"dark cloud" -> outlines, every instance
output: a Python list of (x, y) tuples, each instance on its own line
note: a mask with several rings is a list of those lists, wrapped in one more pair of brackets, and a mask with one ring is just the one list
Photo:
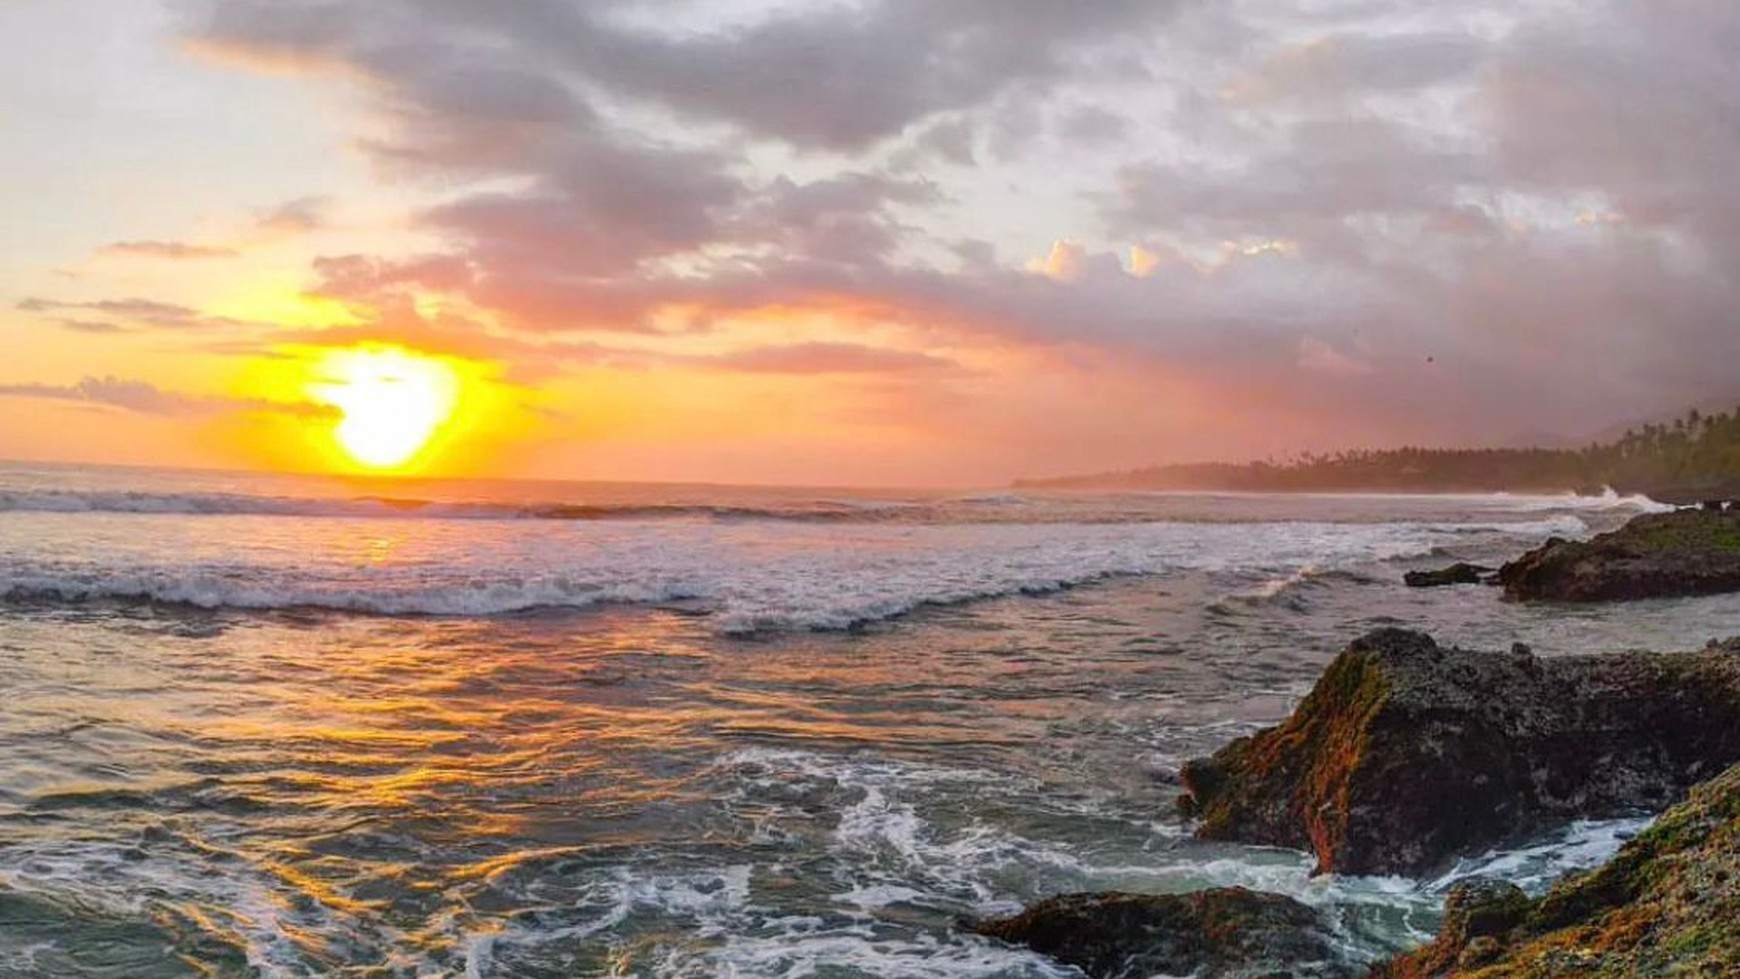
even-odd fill
[[(1174, 0), (1100, 0), (1092, 4), (1060, 4), (1046, 0), (893, 0), (798, 7), (787, 15), (673, 35), (622, 25), (611, 4), (549, 3), (479, 6), (453, 2), (344, 4), (256, 0), (228, 0), (213, 7), (202, 41), (278, 61), (358, 63), (407, 83), (417, 106), (443, 105), (516, 125), (576, 121), (577, 108), (562, 82), (584, 81), (626, 98), (651, 101), (699, 118), (727, 122), (759, 135), (836, 150), (861, 149), (938, 113), (979, 105), (1012, 86), (1055, 81), (1082, 68), (1092, 47), (1157, 30), (1177, 4)], [(417, 57), (432, 54), (429, 71), (416, 70)], [(512, 54), (511, 60), (487, 61), (491, 50)]]
[[(676, 41), (582, 33), (587, 43), (566, 45), (563, 55), (595, 66), (594, 73), (607, 84), (636, 97), (652, 97), (696, 115), (726, 119), (756, 133), (839, 150), (860, 149), (939, 112), (975, 107), (1014, 85), (1051, 81), (1083, 68), (1082, 52), (1097, 43), (1159, 28), (1174, 4), (1152, 0), (1104, 0), (1091, 4), (1060, 4), (1043, 0), (887, 0), (858, 7), (829, 6), (743, 30)], [(548, 34), (552, 40), (576, 35)]]
[(1141, 239), (1161, 230), (1188, 228), (1214, 240), (1246, 234), (1278, 237), (1312, 232), (1331, 233), (1350, 218), (1371, 214), (1413, 213), (1456, 206), (1464, 188), (1492, 187), (1496, 174), (1485, 157), (1461, 148), (1435, 145), (1433, 135), (1401, 122), (1371, 117), (1302, 120), (1293, 124), (1275, 149), (1248, 156), (1237, 167), (1217, 166), (1211, 169), (1170, 164), (1134, 164), (1119, 171), (1116, 192), (1103, 198), (1105, 223), (1120, 234)]
[(1319, 101), (1355, 105), (1365, 96), (1408, 92), (1445, 84), (1465, 82), (1491, 59), (1494, 46), (1471, 34), (1445, 31), (1372, 33), (1350, 30), (1317, 37), (1302, 44), (1290, 45), (1235, 80), (1227, 93), (1240, 103), (1296, 105), (1301, 102)]
[(1125, 116), (1098, 106), (1089, 105), (1076, 108), (1065, 115), (1058, 128), (1059, 135), (1068, 140), (1079, 142), (1108, 142), (1121, 139), (1130, 132), (1130, 122)]
[(1615, 213), (1641, 226), (1681, 227), (1721, 252), (1724, 261), (1740, 260), (1740, 197), (1732, 192), (1733, 173), (1740, 162), (1740, 62), (1733, 56), (1740, 39), (1740, 8), (1714, 0), (1668, 0), (1648, 6), (1613, 2), (1596, 6), (1599, 12), (1569, 29), (1531, 31), (1514, 39), (1483, 100), (1495, 140), (1495, 161), (1516, 184), (1544, 191), (1580, 191), (1600, 195)]
[(598, 144), (576, 148), (571, 157), (556, 164), (536, 188), (525, 192), (478, 192), (430, 211), (424, 221), (469, 242), (476, 261), (487, 268), (559, 265), (565, 275), (619, 275), (649, 258), (691, 251), (722, 236), (725, 212), (738, 202), (742, 188), (723, 174), (720, 162), (704, 155), (673, 152), (625, 152), (616, 147)]
[(931, 157), (955, 165), (969, 167), (977, 162), (975, 149), (977, 136), (974, 124), (964, 116), (940, 119), (927, 127), (916, 139), (912, 151), (905, 155), (904, 160), (910, 168), (917, 168), (930, 162)]
[[(224, 0), (201, 27), (204, 41), (259, 59), (339, 67), (367, 79), (382, 120), (360, 143), (385, 168), (426, 181), (442, 195), (416, 222), (445, 242), (432, 256), (322, 258), (313, 291), (378, 311), (370, 325), (458, 349), (469, 332), (491, 351), (550, 343), (549, 332), (702, 330), (721, 315), (803, 309), (965, 341), (1026, 345), (1075, 364), (1103, 356), (1163, 365), (1230, 400), (1455, 439), (1494, 428), (1592, 430), (1605, 420), (1735, 391), (1731, 365), (1740, 353), (1740, 200), (1730, 186), (1740, 163), (1740, 6), (1717, 0), (1421, 8), (1391, 0), (1307, 4), (1024, 0), (889, 0), (788, 7), (758, 17), (655, 28), (658, 8), (625, 4)], [(871, 365), (853, 342), (735, 354), (737, 370), (807, 369), (835, 362)], [(1009, 240), (1000, 209), (1055, 219), (1070, 187), (1089, 208), (1034, 240)], [(414, 320), (405, 311), (413, 292), (470, 302), (491, 322)], [(1019, 262), (1068, 233), (1097, 243), (1063, 247), (1026, 271)], [(575, 358), (610, 355), (576, 341)]]

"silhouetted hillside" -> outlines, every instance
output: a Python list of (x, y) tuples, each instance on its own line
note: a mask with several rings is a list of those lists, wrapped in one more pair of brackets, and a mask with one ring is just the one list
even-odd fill
[(1355, 450), (1326, 455), (1309, 454), (1288, 462), (1214, 463), (1168, 465), (1113, 473), (1017, 482), (1021, 487), (1067, 489), (1218, 490), (1278, 492), (1295, 491), (1492, 492), (1599, 492), (1608, 486), (1622, 493), (1644, 493), (1670, 502), (1689, 502), (1708, 497), (1740, 495), (1740, 411), (1708, 415), (1693, 411), (1670, 424), (1646, 425), (1614, 440), (1577, 449), (1429, 449)]

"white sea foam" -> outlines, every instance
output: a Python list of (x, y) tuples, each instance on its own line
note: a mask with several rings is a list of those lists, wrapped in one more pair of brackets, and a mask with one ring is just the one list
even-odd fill
[(1578, 821), (1532, 845), (1495, 850), (1463, 860), (1427, 888), (1433, 891), (1446, 891), (1457, 882), (1474, 877), (1487, 876), (1509, 880), (1533, 892), (1539, 892), (1566, 874), (1591, 869), (1608, 861), (1624, 843), (1650, 826), (1654, 817), (1592, 821)]
[[(856, 968), (870, 975), (919, 978), (948, 975), (1045, 976), (1073, 974), (1018, 951), (963, 935), (888, 935), (883, 916), (906, 908), (945, 914), (1010, 913), (1030, 899), (1067, 891), (1118, 889), (1150, 893), (1176, 893), (1236, 885), (1290, 896), (1324, 911), (1341, 951), (1352, 961), (1368, 961), (1431, 937), (1438, 927), (1445, 892), (1458, 881), (1474, 876), (1498, 876), (1538, 892), (1560, 875), (1600, 864), (1647, 821), (1582, 822), (1535, 844), (1471, 858), (1438, 880), (1424, 882), (1388, 877), (1312, 876), (1310, 857), (1291, 851), (1229, 845), (1179, 844), (1174, 834), (1154, 832), (1148, 847), (1141, 821), (1100, 812), (1122, 828), (1069, 840), (1028, 838), (1000, 825), (947, 818), (963, 797), (985, 792), (1030, 795), (1036, 787), (990, 772), (783, 750), (749, 749), (720, 759), (715, 768), (740, 786), (734, 798), (793, 799), (782, 817), (800, 825), (812, 822), (817, 801), (847, 797), (821, 849), (842, 868), (841, 886), (816, 916), (785, 918), (755, 905), (753, 884), (744, 891), (748, 899), (705, 929), (724, 938), (720, 943), (665, 949), (658, 975), (810, 976), (823, 966)], [(792, 841), (801, 852), (812, 853), (816, 845)]]
[[(790, 491), (757, 495), (743, 490), (723, 491), (716, 499), (690, 494), (672, 497), (648, 488), (639, 496), (570, 490), (573, 499), (554, 498), (540, 502), (476, 499), (452, 500), (406, 495), (279, 495), (218, 490), (108, 489), (0, 485), (0, 513), (105, 513), (143, 515), (225, 516), (247, 515), (410, 520), (583, 520), (669, 518), (769, 519), (803, 521), (854, 521), (896, 519), (908, 522), (1007, 521), (1048, 521), (1062, 516), (1106, 522), (1142, 522), (1144, 500), (1286, 499), (1397, 502), (1441, 508), (1448, 506), (1476, 513), (1586, 512), (1660, 512), (1675, 509), (1640, 495), (1621, 496), (1610, 489), (1601, 496), (1478, 494), (1297, 494), (1289, 498), (1258, 494), (1163, 494), (1081, 495), (1053, 498), (996, 493), (930, 498), (867, 498), (823, 495), (808, 498)], [(1199, 517), (1212, 520), (1213, 507), (1207, 506)]]
[[(792, 905), (778, 858), (737, 856), (722, 846), (719, 863), (668, 866), (651, 854), (612, 865), (559, 867), (538, 859), (453, 887), (414, 937), (361, 905), (333, 906), (306, 900), (287, 882), (237, 854), (56, 839), (0, 849), (0, 888), (126, 920), (152, 920), (188, 908), (185, 923), (238, 946), (255, 976), (292, 978), (320, 974), (329, 948), (393, 949), (404, 974), (485, 977), (517, 974), (523, 967), (607, 956), (620, 976), (802, 978), (837, 972), (901, 979), (1063, 979), (1078, 973), (1041, 956), (942, 926), (953, 915), (1005, 913), (1032, 899), (1064, 891), (1119, 888), (1160, 893), (1239, 884), (1295, 897), (1324, 910), (1351, 960), (1372, 959), (1399, 940), (1425, 940), (1436, 927), (1444, 890), (1475, 873), (1498, 876), (1537, 890), (1559, 873), (1600, 863), (1644, 820), (1578, 824), (1541, 844), (1475, 857), (1437, 881), (1422, 884), (1394, 878), (1310, 877), (1307, 857), (1284, 851), (1227, 846), (1209, 849), (1159, 836), (1148, 850), (1141, 821), (1103, 812), (1114, 832), (1077, 832), (1069, 839), (1033, 837), (992, 821), (960, 819), (964, 800), (990, 793), (1031, 795), (1038, 788), (1023, 778), (993, 771), (796, 750), (746, 749), (718, 758), (709, 774), (729, 804), (774, 803), (778, 817), (819, 836), (790, 845), (811, 876), (836, 880), (837, 890)], [(41, 958), (52, 948), (17, 952)]]
[(871, 923), (843, 927), (811, 928), (803, 918), (788, 922), (776, 918), (766, 924), (772, 935), (732, 935), (719, 947), (701, 951), (673, 949), (660, 956), (651, 974), (673, 979), (801, 979), (842, 971), (889, 979), (1079, 979), (1081, 972), (1032, 952), (962, 935), (948, 940), (930, 936), (898, 936), (880, 933)]
[(1621, 494), (1608, 486), (1601, 495), (1580, 495), (1530, 496), (1514, 497), (1507, 494), (1495, 494), (1494, 498), (1499, 504), (1525, 510), (1565, 509), (1584, 510), (1627, 510), (1643, 513), (1671, 512), (1676, 509), (1673, 505), (1660, 503), (1642, 494)]
[(121, 920), (181, 920), (182, 927), (208, 932), (210, 937), (235, 945), (244, 954), (252, 974), (267, 979), (303, 979), (309, 974), (304, 967), (307, 952), (296, 938), (314, 931), (330, 936), (344, 931), (348, 922), (316, 902), (300, 902), (279, 881), (242, 859), (207, 859), (177, 850), (167, 842), (135, 846), (102, 841), (54, 840), (0, 847), (0, 889)]
[(671, 518), (760, 519), (807, 521), (866, 519), (923, 509), (922, 503), (850, 499), (764, 501), (760, 503), (634, 502), (554, 502), (532, 503), (475, 501), (461, 502), (402, 497), (294, 497), (215, 492), (166, 493), (111, 490), (38, 489), (34, 490), (0, 490), (0, 512), (208, 516), (270, 516), (382, 520), (553, 521)]
[[(1285, 583), (1304, 575), (1424, 554), (1481, 535), (1528, 540), (1587, 529), (1575, 515), (1562, 514), (1537, 520), (1433, 524), (1260, 523), (1012, 524), (852, 524), (755, 521), (727, 523), (629, 519), (598, 522), (322, 521), (283, 517), (232, 517), (217, 535), (200, 519), (89, 516), (0, 522), (0, 598), (36, 602), (155, 601), (209, 608), (269, 609), (307, 607), (373, 614), (472, 616), (617, 603), (654, 604), (685, 602), (711, 613), (717, 630), (736, 634), (797, 629), (841, 630), (900, 615), (921, 607), (1052, 591), (1115, 577), (1203, 571), (1244, 573)], [(62, 519), (45, 532), (39, 521)]]

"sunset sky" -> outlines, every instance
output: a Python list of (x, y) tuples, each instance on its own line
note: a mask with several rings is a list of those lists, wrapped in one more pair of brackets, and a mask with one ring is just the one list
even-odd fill
[[(1545, 436), (1576, 436), (1740, 393), (1740, 9), (1732, 0), (1483, 0), (1429, 5), (1378, 0), (558, 0), (0, 0), (0, 126), (6, 208), (0, 268), (0, 458), (314, 470), (369, 468), (334, 429), (372, 424), (361, 398), (428, 415), (414, 456), (387, 468), (433, 474), (872, 484), (994, 484), (1011, 478), (1359, 445), (1509, 443)], [(397, 460), (397, 429), (375, 440), (379, 458)]]

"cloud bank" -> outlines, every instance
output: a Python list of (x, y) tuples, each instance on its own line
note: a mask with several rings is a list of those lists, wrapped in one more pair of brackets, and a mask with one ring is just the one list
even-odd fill
[[(1036, 456), (1149, 411), (1156, 415), (1102, 446), (1104, 463), (1275, 448), (1271, 441), (1476, 441), (1526, 431), (1589, 432), (1616, 420), (1740, 392), (1740, 201), (1730, 183), (1740, 168), (1740, 7), (1723, 0), (1486, 1), (1429, 9), (1393, 0), (1117, 0), (1081, 5), (1032, 0), (842, 0), (798, 6), (719, 2), (474, 4), (460, 0), (226, 0), (206, 6), (188, 25), (191, 43), (244, 64), (348, 79), (373, 120), (354, 141), (387, 179), (425, 190), (410, 224), (439, 246), (419, 253), (328, 256), (311, 268), (310, 291), (514, 361), (559, 348), (573, 355), (725, 330), (725, 324), (825, 317), (829, 329), (704, 355), (719, 370), (884, 373), (904, 384), (913, 411), (977, 398), (962, 437), (1014, 431), (1038, 404), (1054, 415), (1024, 436)], [(1105, 404), (1092, 389), (1110, 362), (1170, 394)], [(438, 324), (409, 310), (412, 296), (440, 296), (465, 312)], [(979, 370), (935, 370), (930, 347), (979, 352)], [(320, 208), (310, 204), (263, 223), (316, 225)]]

